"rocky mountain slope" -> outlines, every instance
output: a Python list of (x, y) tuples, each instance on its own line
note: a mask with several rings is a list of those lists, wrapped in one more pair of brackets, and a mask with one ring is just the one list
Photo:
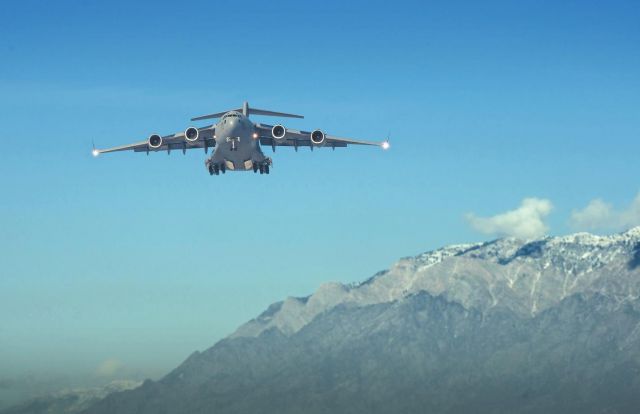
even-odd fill
[(450, 246), (414, 257), (400, 260), (391, 269), (377, 274), (359, 285), (347, 286), (337, 283), (326, 284), (308, 298), (291, 298), (273, 305), (258, 318), (241, 327), (232, 337), (250, 336), (254, 337), (271, 328), (275, 328), (286, 334), (295, 333), (320, 314), (339, 304), (361, 306), (395, 301), (419, 292), (427, 292), (434, 296), (442, 296), (469, 309), (475, 309), (485, 312), (496, 307), (504, 307), (522, 316), (534, 316), (541, 311), (558, 304), (566, 297), (580, 293), (588, 294), (600, 293), (620, 301), (639, 298), (640, 294), (640, 281), (635, 270), (640, 264), (640, 227), (619, 235), (600, 237), (584, 233), (525, 242), (514, 239), (502, 239), (486, 243)]
[(89, 409), (85, 413), (323, 413), (526, 412), (640, 413), (640, 227), (608, 238), (582, 234), (525, 242), (513, 239), (503, 239), (487, 243), (452, 246), (399, 261), (391, 268), (357, 285), (327, 284), (307, 298), (289, 298), (270, 307), (267, 311), (206, 351), (193, 353), (182, 365), (158, 382), (148, 381), (134, 391), (112, 394)]
[(640, 413), (640, 227), (618, 235), (603, 237), (581, 234), (530, 241), (503, 239), (485, 243), (451, 246), (400, 261), (358, 285), (325, 284), (307, 298), (289, 298), (268, 308), (264, 313), (206, 351), (197, 352), (159, 382), (148, 381), (135, 390), (112, 394), (88, 409), (86, 414), (115, 413), (390, 413), (458, 412), (531, 413), (575, 412), (594, 413)]
[(103, 387), (99, 387), (84, 389), (73, 389), (61, 391), (27, 401), (19, 405), (0, 412), (3, 414), (75, 414), (81, 412), (102, 399), (111, 393), (134, 389), (142, 384), (136, 381), (122, 380), (118, 380), (110, 383)]

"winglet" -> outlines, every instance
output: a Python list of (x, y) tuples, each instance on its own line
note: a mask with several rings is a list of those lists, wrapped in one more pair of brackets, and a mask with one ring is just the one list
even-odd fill
[(390, 148), (390, 141), (389, 143), (390, 137), (390, 131), (387, 135), (386, 139), (381, 144), (382, 149), (386, 150)]
[(92, 139), (92, 147), (93, 145), (92, 154), (95, 158), (96, 157), (100, 154), (100, 151), (97, 149), (96, 149), (94, 141)]

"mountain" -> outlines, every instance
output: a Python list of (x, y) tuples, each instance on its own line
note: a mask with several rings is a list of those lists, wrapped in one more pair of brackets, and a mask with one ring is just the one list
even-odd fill
[(584, 233), (526, 241), (509, 238), (483, 243), (451, 246), (398, 261), (393, 266), (356, 285), (332, 283), (321, 286), (313, 295), (302, 298), (290, 298), (269, 307), (265, 312), (204, 352), (196, 352), (160, 381), (148, 381), (134, 390), (111, 394), (86, 410), (85, 414), (120, 413), (391, 413), (457, 412), (530, 413), (640, 413), (640, 227), (618, 235), (601, 237)]
[(66, 390), (54, 393), (41, 397), (35, 398), (14, 407), (1, 411), (2, 414), (75, 414), (80, 412), (112, 393), (132, 389), (138, 387), (141, 383), (136, 381), (122, 380), (110, 382), (107, 386), (84, 389), (74, 389)]

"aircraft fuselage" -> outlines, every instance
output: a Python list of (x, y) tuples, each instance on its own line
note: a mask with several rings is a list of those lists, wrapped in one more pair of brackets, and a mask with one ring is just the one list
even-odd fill
[(216, 125), (215, 130), (215, 137), (216, 143), (215, 150), (211, 157), (206, 161), (207, 166), (211, 172), (226, 171), (264, 170), (268, 171), (268, 167), (271, 163), (270, 158), (265, 157), (261, 149), (257, 133), (254, 125), (246, 116), (239, 112), (232, 111), (225, 114)]

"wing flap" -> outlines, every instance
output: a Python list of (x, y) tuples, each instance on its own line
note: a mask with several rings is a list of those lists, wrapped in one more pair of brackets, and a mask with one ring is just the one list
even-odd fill
[[(273, 139), (271, 132), (273, 126), (264, 124), (255, 124), (260, 133), (260, 141), (262, 145), (274, 146), (292, 146), (297, 147), (301, 146), (318, 147), (317, 145), (313, 145), (311, 141), (311, 132), (292, 129), (286, 129), (286, 135), (283, 139), (277, 140)], [(385, 141), (381, 142), (367, 141), (333, 136), (325, 134), (325, 142), (322, 146), (331, 148), (342, 147), (346, 147), (349, 145), (362, 145), (379, 146), (386, 149), (389, 144)]]
[[(280, 140), (276, 140), (269, 136), (261, 136), (260, 141), (261, 145), (268, 146), (277, 146), (300, 147), (312, 147), (311, 139), (295, 138), (289, 138)], [(347, 147), (347, 143), (341, 142), (327, 142), (325, 146), (328, 147)], [(312, 146), (317, 147), (316, 144)]]
[(184, 131), (162, 137), (162, 145), (156, 148), (150, 147), (147, 140), (125, 145), (104, 149), (93, 149), (94, 156), (105, 153), (121, 151), (148, 152), (152, 152), (176, 150), (185, 150), (205, 147), (212, 148), (217, 144), (214, 138), (215, 130), (214, 125), (198, 128), (199, 134), (197, 141), (190, 142), (185, 139)]

